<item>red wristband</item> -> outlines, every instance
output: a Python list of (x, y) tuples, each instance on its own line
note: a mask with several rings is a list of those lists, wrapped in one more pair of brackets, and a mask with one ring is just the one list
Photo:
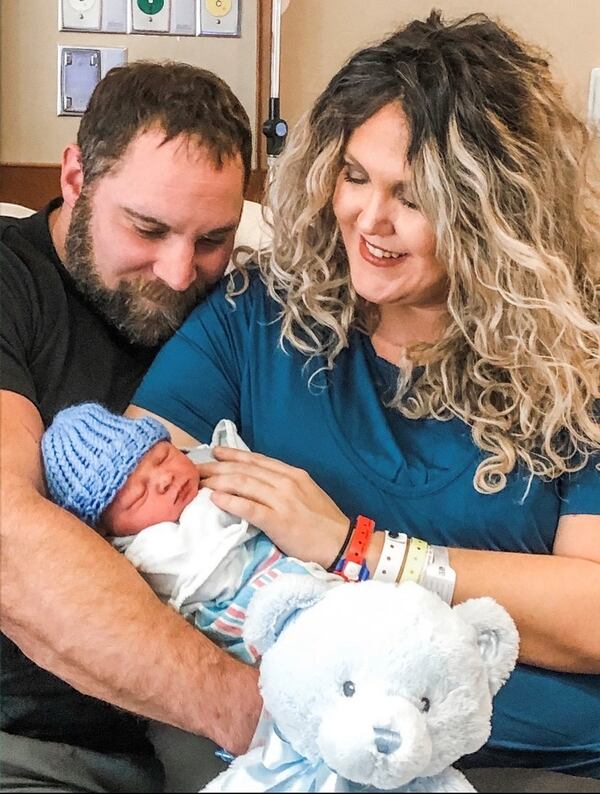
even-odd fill
[(369, 573), (365, 560), (368, 547), (375, 528), (375, 521), (359, 514), (355, 521), (350, 538), (345, 550), (344, 555), (337, 565), (335, 571), (345, 579), (349, 581), (359, 581), (369, 578)]

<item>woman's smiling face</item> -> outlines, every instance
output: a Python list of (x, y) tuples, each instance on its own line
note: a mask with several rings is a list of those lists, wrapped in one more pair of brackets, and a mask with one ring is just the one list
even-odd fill
[(428, 306), (445, 305), (447, 294), (447, 273), (435, 255), (436, 242), (431, 225), (415, 204), (411, 191), (410, 169), (406, 159), (410, 133), (404, 112), (398, 102), (386, 105), (355, 130), (350, 137), (344, 155), (344, 165), (338, 177), (333, 198), (333, 207), (347, 252), (352, 284), (357, 293), (368, 302), (379, 305)]

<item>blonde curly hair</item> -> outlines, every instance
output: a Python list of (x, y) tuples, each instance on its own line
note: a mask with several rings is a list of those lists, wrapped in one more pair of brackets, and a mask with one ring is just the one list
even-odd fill
[[(355, 54), (338, 73), (294, 131), (277, 164), (268, 193), (273, 235), (272, 249), (259, 254), (259, 267), (270, 294), (281, 306), (281, 337), (309, 357), (321, 356), (326, 368), (332, 368), (353, 327), (371, 334), (378, 325), (378, 309), (358, 298), (350, 282), (347, 258), (332, 209), (332, 195), (351, 132), (389, 102), (400, 102), (412, 133), (407, 156), (419, 206), (435, 231), (438, 259), (447, 266), (449, 323), (441, 340), (412, 347), (400, 374), (393, 406), (407, 418), (461, 419), (471, 427), (474, 443), (487, 454), (475, 472), (474, 487), (483, 494), (503, 490), (507, 476), (519, 463), (533, 475), (550, 479), (583, 468), (600, 446), (600, 427), (594, 414), (600, 389), (600, 197), (594, 136), (569, 109), (542, 53), (481, 13), (446, 26), (437, 11), (425, 22), (414, 21), (384, 41)], [(424, 371), (412, 386), (411, 361), (424, 364)]]

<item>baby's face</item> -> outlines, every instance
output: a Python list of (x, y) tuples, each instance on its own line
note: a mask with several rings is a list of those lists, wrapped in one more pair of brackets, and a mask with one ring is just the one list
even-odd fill
[(161, 441), (147, 451), (107, 509), (103, 513), (100, 524), (110, 535), (121, 536), (135, 534), (150, 525), (165, 521), (177, 521), (183, 510), (196, 495), (199, 489), (199, 474), (191, 460), (168, 441)]

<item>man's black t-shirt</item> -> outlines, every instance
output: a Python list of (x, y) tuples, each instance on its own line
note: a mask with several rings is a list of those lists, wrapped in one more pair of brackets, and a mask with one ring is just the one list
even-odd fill
[[(0, 388), (19, 393), (36, 405), (46, 427), (57, 411), (66, 406), (89, 400), (101, 402), (112, 410), (121, 412), (125, 409), (156, 351), (132, 345), (106, 323), (78, 293), (74, 282), (58, 258), (48, 230), (48, 213), (61, 203), (57, 199), (42, 211), (26, 219), (0, 218)], [(7, 637), (1, 634), (1, 728), (10, 733), (71, 744), (107, 752), (150, 753), (151, 749), (145, 738), (145, 725), (142, 720), (80, 693), (28, 660)], [(44, 614), (54, 608), (41, 590), (38, 594), (39, 621), (44, 621)], [(83, 588), (87, 572), (80, 571)], [(125, 654), (123, 664), (129, 663)]]

